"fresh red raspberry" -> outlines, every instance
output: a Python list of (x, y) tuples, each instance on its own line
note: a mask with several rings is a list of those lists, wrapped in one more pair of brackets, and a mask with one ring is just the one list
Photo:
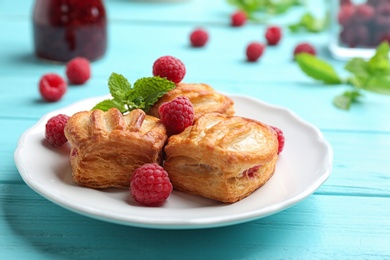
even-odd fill
[(171, 193), (173, 188), (168, 175), (164, 168), (159, 165), (155, 163), (148, 163), (136, 169), (133, 173), (130, 183), (130, 192), (135, 201), (143, 205), (150, 206), (158, 206), (168, 198)]
[(382, 1), (384, 2), (378, 3), (378, 5), (376, 8), (375, 21), (379, 26), (386, 27), (390, 27), (390, 2), (386, 2)]
[(243, 176), (247, 176), (247, 177), (251, 178), (255, 177), (258, 170), (259, 170), (262, 165), (257, 165), (255, 166), (250, 168), (246, 170), (242, 173)]
[(360, 24), (356, 24), (354, 25), (348, 26), (343, 28), (340, 34), (340, 38), (343, 43), (350, 47), (363, 46), (368, 46), (370, 41), (370, 33), (366, 25)]
[(205, 30), (201, 28), (196, 28), (190, 35), (190, 41), (192, 46), (195, 47), (202, 47), (207, 43), (208, 39), (208, 32)]
[(266, 29), (265, 37), (267, 41), (268, 45), (277, 45), (280, 40), (282, 36), (282, 31), (280, 27), (276, 26), (271, 26)]
[(246, 56), (248, 61), (253, 62), (257, 61), (262, 55), (265, 49), (265, 45), (261, 43), (257, 42), (253, 42), (249, 44), (246, 49)]
[(358, 4), (360, 5), (356, 5), (356, 18), (358, 21), (366, 23), (373, 19), (375, 15), (375, 8), (370, 5), (366, 4)]
[(183, 96), (179, 96), (168, 102), (163, 103), (159, 108), (160, 119), (164, 125), (167, 129), (169, 134), (177, 134), (183, 131), (184, 129), (193, 124), (194, 118), (194, 109), (192, 104), (188, 98)]
[(78, 85), (80, 84), (84, 84), (91, 76), (91, 72), (90, 63), (86, 58), (80, 57), (76, 57), (69, 61), (66, 66), (66, 74), (68, 79), (70, 83)]
[(349, 4), (352, 4), (351, 0), (340, 0), (340, 5), (342, 5), (347, 4), (345, 5)]
[(168, 79), (169, 80), (175, 82), (173, 83), (177, 83), (181, 82), (185, 75), (186, 71), (185, 65), (182, 62), (182, 61), (174, 57), (170, 56), (162, 56), (155, 61), (153, 65), (153, 75)]
[(314, 56), (316, 55), (316, 51), (314, 47), (311, 44), (303, 42), (304, 43), (299, 43), (295, 48), (293, 53), (294, 57), (298, 54), (301, 53), (306, 53), (310, 54)]
[(278, 154), (279, 154), (283, 151), (285, 142), (285, 138), (282, 130), (277, 127), (273, 126), (270, 127), (276, 132), (278, 141)]
[(64, 79), (60, 76), (54, 73), (50, 73), (42, 76), (39, 82), (39, 90), (41, 95), (46, 101), (53, 102), (60, 100), (65, 93), (67, 89), (67, 85)]
[(48, 142), (52, 145), (56, 147), (57, 147), (61, 146), (67, 142), (67, 138), (65, 137), (64, 130), (69, 118), (70, 117), (64, 114), (58, 114), (48, 120), (45, 126), (45, 137)]
[(247, 16), (245, 12), (240, 10), (235, 12), (231, 15), (231, 25), (235, 27), (239, 27), (244, 25), (245, 24), (247, 20)]
[(340, 6), (340, 7), (337, 18), (339, 23), (344, 26), (352, 22), (356, 9), (354, 5), (352, 4), (344, 4)]

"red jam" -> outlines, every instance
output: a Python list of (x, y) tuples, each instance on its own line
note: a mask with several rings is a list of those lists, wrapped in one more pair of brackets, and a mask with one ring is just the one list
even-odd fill
[(33, 23), (35, 52), (38, 57), (45, 59), (63, 62), (67, 62), (73, 58), (79, 56), (86, 58), (91, 61), (99, 58), (103, 56), (107, 47), (107, 21), (105, 8), (102, 0), (36, 0), (33, 13)]

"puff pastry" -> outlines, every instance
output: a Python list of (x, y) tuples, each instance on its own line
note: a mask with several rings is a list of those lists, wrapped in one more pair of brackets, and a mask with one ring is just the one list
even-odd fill
[(111, 187), (128, 188), (130, 183), (130, 179), (134, 169), (146, 163), (153, 162), (162, 163), (162, 149), (167, 139), (166, 130), (159, 119), (145, 114), (142, 110), (136, 109), (125, 115), (123, 115), (117, 108), (113, 108), (106, 112), (99, 110), (77, 112), (69, 120), (65, 129), (65, 134), (72, 147), (70, 158), (72, 169), (72, 176), (74, 181), (83, 186), (94, 188), (104, 188)]
[(228, 116), (217, 113), (210, 113), (202, 116), (191, 126), (187, 128), (181, 133), (170, 137), (165, 147), (166, 159), (164, 167), (167, 171), (175, 189), (229, 203), (238, 201), (247, 196), (267, 182), (273, 174), (278, 156), (278, 143), (276, 133), (270, 126), (251, 119), (235, 116)]
[(228, 115), (234, 115), (234, 103), (232, 99), (224, 95), (217, 92), (210, 86), (206, 84), (201, 83), (197, 84), (179, 83), (175, 88), (171, 90), (163, 96), (152, 106), (148, 112), (148, 114), (152, 115), (159, 118), (159, 114), (158, 109), (162, 103), (170, 101), (179, 96), (186, 96), (190, 100), (193, 105), (195, 114), (195, 120), (204, 114), (212, 112), (216, 112)]

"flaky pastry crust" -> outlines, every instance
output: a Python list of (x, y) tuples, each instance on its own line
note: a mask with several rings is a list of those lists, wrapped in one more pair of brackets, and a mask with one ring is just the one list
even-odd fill
[(277, 153), (278, 145), (276, 133), (270, 126), (251, 119), (235, 116), (228, 116), (217, 113), (210, 113), (202, 116), (191, 126), (187, 128), (181, 133), (170, 137), (164, 149), (166, 154), (165, 168), (175, 189), (224, 202), (235, 202), (247, 196), (267, 182), (273, 174), (278, 157)]
[(80, 185), (93, 188), (104, 188), (111, 187), (128, 188), (133, 171), (138, 167), (144, 164), (153, 162), (158, 163), (163, 162), (161, 157), (163, 147), (167, 139), (166, 130), (158, 118), (144, 114), (146, 113), (139, 109), (134, 110), (124, 116), (117, 108), (113, 108), (106, 112), (99, 110), (77, 112), (69, 120), (65, 128), (65, 134), (72, 147), (71, 152), (70, 159), (72, 167), (72, 176), (74, 181)]
[(230, 115), (234, 115), (234, 103), (232, 99), (224, 95), (217, 92), (209, 85), (200, 83), (198, 84), (179, 83), (175, 88), (171, 90), (159, 99), (151, 108), (147, 113), (156, 117), (160, 117), (158, 112), (159, 108), (162, 103), (170, 101), (179, 96), (184, 96), (188, 98), (194, 106), (195, 118), (196, 119), (203, 115), (207, 113), (213, 112), (217, 112), (223, 114)]

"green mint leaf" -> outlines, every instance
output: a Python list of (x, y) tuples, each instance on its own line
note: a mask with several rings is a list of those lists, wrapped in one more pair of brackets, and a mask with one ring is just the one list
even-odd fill
[(136, 104), (142, 104), (143, 107), (139, 107), (147, 112), (153, 104), (161, 97), (170, 90), (176, 86), (175, 83), (164, 78), (156, 77), (147, 77), (139, 79), (134, 83), (133, 92), (129, 93), (127, 98)]
[(380, 76), (382, 75), (371, 77), (367, 80), (364, 86), (364, 90), (370, 91), (382, 94), (390, 95), (390, 74), (386, 76)]
[(374, 55), (367, 63), (367, 69), (371, 75), (389, 75), (390, 73), (390, 67), (389, 54), (390, 48), (389, 44), (385, 41), (378, 46)]
[(368, 79), (368, 76), (364, 76), (357, 74), (347, 79), (346, 82), (347, 83), (359, 89), (362, 89), (365, 85)]
[(344, 68), (348, 71), (355, 75), (359, 75), (359, 77), (368, 77), (369, 75), (368, 69), (367, 67), (367, 63), (364, 59), (360, 58), (353, 58), (347, 62)]
[(126, 95), (131, 91), (131, 85), (128, 81), (123, 75), (115, 73), (112, 73), (110, 77), (109, 76), (108, 84), (110, 93), (114, 99), (118, 100), (122, 100), (125, 99)]
[(326, 84), (341, 84), (342, 81), (331, 65), (324, 61), (312, 55), (305, 53), (300, 53), (295, 57), (298, 64), (302, 71), (307, 75), (315, 79), (323, 82)]
[(108, 99), (100, 102), (93, 107), (92, 110), (99, 109), (103, 111), (107, 111), (111, 108), (116, 108), (122, 112), (126, 111), (125, 107), (123, 103), (117, 100), (113, 99)]
[(350, 91), (346, 91), (342, 94), (334, 98), (333, 103), (336, 107), (341, 108), (339, 109), (349, 110), (350, 107), (352, 103), (356, 101), (361, 95), (359, 91), (357, 90), (352, 90)]
[(316, 33), (323, 31), (326, 29), (329, 23), (329, 14), (326, 18), (322, 19), (317, 18), (313, 15), (310, 13), (305, 13), (300, 19), (297, 23), (289, 25), (288, 28), (293, 32), (297, 32), (300, 30), (304, 30), (309, 32)]
[(227, 0), (228, 3), (234, 6), (238, 9), (243, 11), (247, 14), (249, 19), (254, 20), (259, 20), (255, 13), (259, 14), (268, 15), (281, 14), (287, 12), (291, 7), (302, 4), (302, 0)]

